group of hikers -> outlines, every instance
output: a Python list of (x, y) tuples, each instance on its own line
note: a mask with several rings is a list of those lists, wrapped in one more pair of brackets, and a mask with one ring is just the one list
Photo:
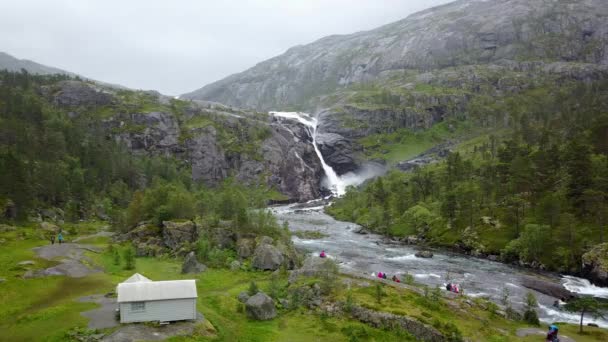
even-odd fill
[(54, 232), (50, 232), (49, 235), (49, 239), (52, 245), (54, 245), (56, 239), (60, 245), (61, 244), (65, 241), (64, 240), (62, 232), (63, 231), (59, 231), (57, 235)]
[[(388, 279), (388, 275), (386, 273), (382, 272), (378, 272), (377, 275), (374, 271), (371, 275), (373, 277), (377, 277), (381, 279)], [(395, 275), (393, 275), (391, 279), (391, 280), (395, 282), (399, 283), (402, 281)]]

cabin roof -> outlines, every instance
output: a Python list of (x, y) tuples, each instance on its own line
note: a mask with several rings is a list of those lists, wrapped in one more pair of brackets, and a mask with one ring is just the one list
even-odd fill
[(123, 283), (118, 284), (117, 291), (118, 296), (117, 303), (126, 302), (150, 301), (161, 300), (196, 298), (198, 298), (195, 280), (152, 281), (149, 279), (140, 275), (137, 278), (135, 274)]

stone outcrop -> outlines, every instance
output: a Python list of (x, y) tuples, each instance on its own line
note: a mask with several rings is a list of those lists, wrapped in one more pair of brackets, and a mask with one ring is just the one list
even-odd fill
[(275, 306), (272, 298), (262, 292), (258, 292), (256, 295), (252, 296), (247, 300), (245, 304), (247, 316), (252, 319), (259, 320), (269, 320), (274, 318), (277, 314)]
[(181, 273), (183, 274), (196, 273), (194, 274), (204, 272), (207, 268), (206, 266), (198, 261), (194, 252), (190, 252), (186, 257), (182, 265), (182, 268)]
[(608, 286), (608, 242), (594, 246), (591, 250), (584, 254), (582, 258), (583, 274), (593, 283), (599, 286)]
[(340, 175), (350, 172), (357, 171), (359, 163), (356, 160), (351, 142), (341, 135), (334, 133), (323, 133), (321, 134), (317, 134), (316, 138), (316, 142), (327, 164), (332, 167), (337, 174)]
[(361, 322), (376, 328), (385, 329), (394, 329), (395, 327), (399, 327), (414, 336), (418, 341), (442, 342), (448, 340), (441, 332), (431, 326), (425, 324), (410, 317), (375, 311), (365, 308), (357, 306), (353, 306), (349, 312), (350, 315)]
[(560, 284), (555, 283), (536, 278), (528, 277), (522, 278), (522, 285), (527, 288), (531, 289), (552, 297), (560, 299), (563, 298), (567, 300), (576, 297), (576, 294), (569, 291)]
[(259, 244), (256, 248), (252, 260), (252, 266), (257, 269), (262, 270), (276, 270), (280, 268), (284, 261), (284, 257), (280, 250), (274, 246), (269, 244)]
[(177, 250), (185, 244), (190, 243), (198, 239), (198, 235), (197, 228), (194, 222), (190, 221), (179, 222), (169, 221), (164, 221), (163, 224), (162, 235), (165, 246), (173, 250)]
[(58, 106), (69, 107), (94, 107), (108, 105), (112, 103), (113, 99), (112, 95), (102, 89), (95, 84), (72, 80), (67, 80), (56, 83), (52, 89), (44, 89), (46, 96), (50, 98), (51, 102)]

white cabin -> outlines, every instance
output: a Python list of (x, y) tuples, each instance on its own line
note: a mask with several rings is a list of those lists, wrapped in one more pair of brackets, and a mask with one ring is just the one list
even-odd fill
[(122, 283), (117, 285), (118, 302), (120, 314), (120, 323), (126, 323), (156, 321), (163, 322), (186, 320), (195, 320), (197, 316), (196, 304), (197, 300), (197, 292), (195, 280), (153, 281), (137, 273), (135, 274)]

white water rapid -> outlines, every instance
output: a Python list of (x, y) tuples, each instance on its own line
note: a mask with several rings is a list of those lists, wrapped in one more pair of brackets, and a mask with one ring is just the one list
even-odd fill
[(312, 143), (316, 153), (320, 161), (326, 177), (326, 182), (327, 186), (335, 196), (340, 196), (344, 195), (348, 186), (358, 184), (364, 180), (359, 177), (355, 177), (351, 175), (348, 177), (339, 177), (332, 167), (327, 164), (316, 142), (317, 120), (306, 113), (292, 112), (269, 112), (272, 116), (296, 120), (306, 126), (313, 140)]

